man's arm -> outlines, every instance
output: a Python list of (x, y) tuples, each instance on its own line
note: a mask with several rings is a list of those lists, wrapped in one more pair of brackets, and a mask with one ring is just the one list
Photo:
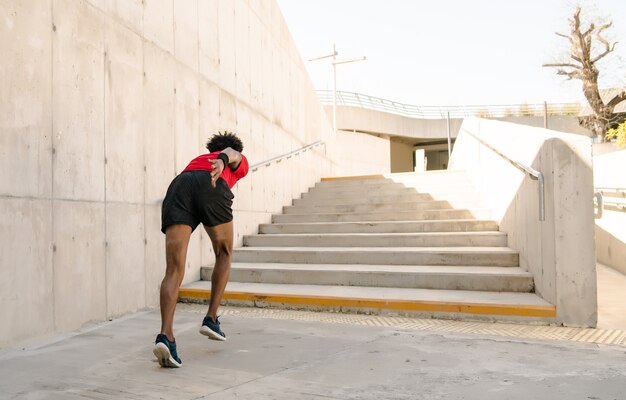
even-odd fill
[(242, 158), (242, 157), (241, 153), (229, 147), (220, 152), (227, 155), (229, 160), (229, 164), (228, 165), (232, 170), (236, 170), (239, 166), (241, 162)]
[[(236, 170), (239, 166), (242, 160), (242, 155), (237, 151), (229, 147), (220, 152), (228, 157), (228, 165), (232, 170)], [(212, 164), (211, 178), (211, 182), (214, 188), (216, 185), (217, 179), (218, 179), (226, 166), (224, 162), (221, 158), (217, 158), (213, 160), (207, 160)]]

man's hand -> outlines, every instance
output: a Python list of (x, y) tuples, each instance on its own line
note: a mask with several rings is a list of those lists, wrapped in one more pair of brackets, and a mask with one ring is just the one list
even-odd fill
[(212, 167), (212, 171), (210, 172), (211, 176), (211, 183), (213, 187), (216, 187), (216, 183), (218, 178), (219, 178), (225, 167), (224, 162), (223, 160), (219, 159), (208, 159), (209, 163), (211, 163)]

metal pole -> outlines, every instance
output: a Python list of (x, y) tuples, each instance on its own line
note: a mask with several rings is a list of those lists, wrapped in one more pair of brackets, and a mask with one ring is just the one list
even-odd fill
[(450, 161), (451, 155), (451, 136), (450, 117), (450, 113), (448, 110), (447, 115), (447, 130), (448, 150), (448, 155), (449, 157), (448, 162), (448, 166)]
[(547, 103), (548, 102), (544, 101), (544, 128), (547, 129), (548, 127), (548, 110)]

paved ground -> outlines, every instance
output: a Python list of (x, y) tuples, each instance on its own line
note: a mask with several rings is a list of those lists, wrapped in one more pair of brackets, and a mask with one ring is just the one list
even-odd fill
[[(310, 399), (584, 399), (626, 399), (626, 347), (562, 341), (543, 341), (418, 330), (393, 326), (371, 326), (351, 323), (358, 317), (315, 313), (234, 309), (224, 309), (223, 327), (228, 336), (228, 342), (212, 342), (197, 333), (204, 306), (181, 305), (177, 318), (177, 339), (184, 365), (178, 370), (161, 369), (152, 357), (152, 341), (160, 322), (156, 311), (139, 313), (43, 346), (0, 355), (0, 398), (5, 399)], [(385, 318), (368, 318), (361, 316), (361, 320), (384, 324)]]
[(626, 330), (626, 276), (616, 270), (598, 263), (597, 267), (598, 285), (598, 328), (609, 329), (617, 329)]

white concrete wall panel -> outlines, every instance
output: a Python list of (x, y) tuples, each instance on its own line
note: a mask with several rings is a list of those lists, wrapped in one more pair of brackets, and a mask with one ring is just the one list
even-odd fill
[(52, 28), (51, 1), (26, 2), (14, 0), (0, 2), (0, 54), (3, 60), (0, 64), (0, 135), (0, 168), (2, 172), (0, 180), (0, 194), (15, 196), (35, 196), (50, 197), (52, 188), (51, 175), (51, 124), (52, 120), (51, 87), (52, 76), (50, 62), (51, 56)]
[(52, 215), (51, 204), (49, 200), (36, 199), (0, 198), (0, 216), (3, 222), (0, 227), (0, 264), (3, 270), (3, 277), (0, 281), (0, 314), (4, 322), (0, 325), (0, 347), (13, 341), (46, 334), (54, 331), (54, 307), (52, 253), (53, 249), (52, 236)]
[(199, 141), (199, 118), (198, 114), (199, 96), (198, 76), (192, 71), (183, 65), (178, 64), (175, 74), (176, 87), (175, 100), (175, 124), (176, 174), (180, 173), (188, 164), (191, 160), (200, 154)]
[(117, 19), (119, 22), (138, 34), (143, 34), (143, 11), (144, 7), (143, 0), (105, 0), (107, 15), (111, 16)]
[(129, 312), (133, 312), (145, 307), (146, 303), (145, 254), (144, 206), (125, 203), (107, 203), (105, 219), (106, 229), (106, 273), (107, 311), (109, 317), (116, 317)]
[[(376, 166), (390, 161), (346, 157), (337, 147), (330, 120), (321, 107), (276, 2), (236, 0), (64, 0), (21, 2), (10, 0), (0, 3), (0, 51), (12, 61), (0, 64), (0, 73), (7, 78), (0, 83), (0, 168), (17, 173), (3, 174), (0, 183), (0, 215), (6, 223), (0, 227), (1, 259), (6, 278), (0, 281), (0, 312), (6, 322), (0, 330), (0, 345), (49, 333), (73, 329), (88, 321), (114, 317), (157, 304), (159, 287), (165, 267), (164, 237), (160, 230), (161, 203), (171, 179), (204, 149), (205, 140), (219, 129), (237, 132), (245, 143), (245, 153), (252, 165), (322, 139), (328, 145), (249, 174), (234, 190), (236, 197), (234, 204), (236, 244), (241, 245), (243, 235), (252, 233), (322, 177), (339, 173), (369, 174)], [(192, 237), (187, 257), (185, 283), (199, 279), (199, 267), (215, 262), (208, 236), (199, 228)], [(375, 153), (379, 139), (346, 142), (361, 155)]]
[(143, 132), (143, 148), (145, 167), (145, 203), (152, 205), (160, 205), (170, 182), (177, 174), (175, 159), (175, 137), (173, 133), (175, 128), (175, 96), (174, 91), (175, 83), (175, 63), (171, 54), (164, 51), (150, 42), (145, 42), (144, 47), (143, 107), (141, 128)]
[(144, 203), (144, 179), (143, 132), (141, 124), (143, 115), (143, 59), (141, 38), (128, 29), (109, 19), (106, 35), (105, 84), (105, 117), (106, 197), (107, 201), (137, 203)]
[(236, 86), (236, 96), (242, 100), (250, 100), (250, 81), (251, 77), (250, 54), (250, 41), (249, 16), (250, 12), (246, 2), (243, 0), (233, 0), (233, 4), (235, 9), (235, 64)]
[(170, 54), (174, 54), (174, 0), (143, 0), (144, 7), (143, 12), (143, 20), (144, 36), (146, 40), (154, 43), (154, 44)]
[[(599, 262), (626, 274), (626, 213), (612, 210), (604, 210), (602, 218), (596, 220), (596, 255)], [(594, 184), (596, 188), (626, 188), (626, 174), (622, 172), (626, 170), (626, 149), (620, 149), (613, 143), (594, 145)], [(605, 201), (620, 201), (614, 197), (606, 197)]]
[(198, 66), (200, 74), (215, 84), (219, 84), (219, 41), (218, 0), (200, 0), (198, 3)]
[(54, 36), (52, 67), (54, 71), (52, 88), (54, 117), (53, 122), (53, 144), (55, 149), (53, 170), (54, 192), (56, 198), (94, 201), (104, 201), (104, 149), (105, 145), (104, 102), (104, 76), (105, 72), (104, 51), (104, 16), (101, 11), (88, 4), (78, 4), (74, 1), (64, 0), (56, 0), (54, 6), (54, 18), (56, 30)]
[(218, 19), (219, 41), (218, 49), (219, 53), (218, 59), (219, 65), (219, 83), (221, 88), (233, 95), (236, 93), (236, 81), (235, 30), (235, 8), (233, 7), (232, 0), (218, 0)]
[[(595, 326), (597, 319), (597, 306), (593, 227), (594, 223), (592, 201), (593, 185), (591, 159), (591, 142), (584, 136), (501, 122), (471, 118), (465, 121), (454, 148), (449, 169), (466, 169), (493, 213), (493, 218), (500, 223), (500, 230), (507, 233), (509, 246), (519, 251), (521, 267), (532, 273), (535, 284), (535, 291), (548, 301), (557, 306), (557, 320), (568, 325)], [(539, 221), (539, 207), (537, 182), (531, 180), (507, 161), (469, 136), (464, 131), (469, 131), (514, 160), (543, 172), (545, 179), (545, 221)]]
[(194, 70), (198, 70), (198, 16), (198, 0), (174, 0), (174, 52), (177, 59), (188, 67)]
[(53, 290), (54, 288), (55, 326), (56, 330), (66, 331), (78, 328), (87, 321), (99, 321), (106, 318), (105, 225), (105, 205), (101, 202), (55, 201), (53, 233), (54, 253), (53, 257), (54, 273)]

